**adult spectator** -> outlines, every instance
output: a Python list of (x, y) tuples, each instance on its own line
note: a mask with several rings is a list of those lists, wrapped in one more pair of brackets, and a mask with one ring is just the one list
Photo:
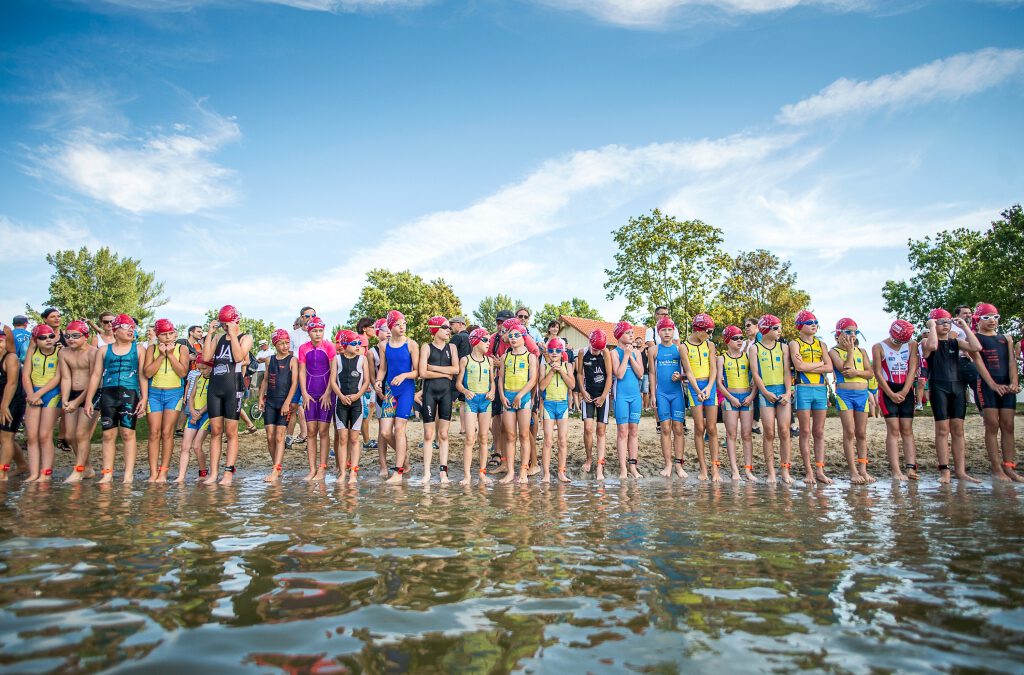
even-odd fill
[[(656, 308), (652, 327), (647, 328), (645, 334), (644, 342), (647, 347), (655, 345), (658, 341), (658, 337), (654, 328), (661, 319), (669, 316), (669, 309), (665, 306), (658, 306)], [(673, 329), (673, 343), (678, 344), (680, 340), (679, 334), (677, 329)]]
[[(457, 316), (448, 320), (451, 327), (451, 336), (450, 343), (456, 346), (458, 357), (460, 361), (464, 357), (468, 356), (472, 348), (469, 341), (469, 334), (465, 317)], [(467, 405), (464, 404), (460, 406), (460, 433), (465, 433), (467, 418), (469, 413)], [(454, 377), (452, 383), (452, 400), (465, 402), (465, 396), (456, 390)]]
[(529, 308), (521, 307), (516, 310), (515, 317), (527, 328), (527, 334), (533, 339), (535, 343), (540, 344), (543, 338), (538, 330), (529, 324), (531, 313)]
[[(286, 434), (286, 447), (290, 448), (293, 442), (304, 443), (307, 435), (307, 429), (303, 406), (301, 404), (301, 392), (297, 386), (293, 402), (299, 404), (295, 414), (289, 420)], [(302, 345), (311, 341), (306, 328), (307, 323), (316, 315), (315, 309), (309, 306), (305, 306), (300, 310), (300, 314), (291, 333), (290, 346), (293, 355), (297, 358), (299, 349)], [(300, 435), (293, 439), (291, 435), (296, 420), (299, 426)]]
[(40, 315), (44, 323), (50, 326), (58, 337), (58, 342), (63, 346), (67, 346), (66, 339), (60, 327), (62, 315), (59, 310), (52, 308), (46, 308)]
[[(965, 389), (968, 400), (974, 400), (977, 405), (974, 394), (979, 375), (975, 364), (969, 353), (959, 350), (959, 363), (960, 377)], [(953, 313), (954, 322), (951, 326), (951, 336), (959, 340), (967, 340), (966, 332), (956, 324), (955, 319), (963, 319), (966, 323), (970, 324), (972, 320), (973, 308), (961, 305), (956, 307)]]
[(98, 325), (89, 322), (92, 329), (92, 334), (90, 338), (90, 344), (98, 348), (102, 348), (109, 344), (114, 344), (113, 330), (112, 326), (115, 318), (115, 316), (112, 312), (106, 311), (101, 313), (98, 317), (99, 321)]
[(266, 338), (259, 341), (259, 349), (256, 355), (258, 365), (257, 370), (253, 377), (253, 388), (258, 390), (265, 374), (270, 359), (277, 351), (269, 348), (269, 342)]
[(18, 359), (23, 363), (25, 359), (31, 339), (31, 333), (28, 329), (28, 318), (22, 315), (14, 316), (12, 323), (13, 327), (12, 332), (16, 354)]

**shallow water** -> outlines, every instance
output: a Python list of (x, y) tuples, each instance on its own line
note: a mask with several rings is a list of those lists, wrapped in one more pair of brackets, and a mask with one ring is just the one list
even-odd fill
[(16, 486), (4, 490), (0, 540), (0, 670), (100, 670), (178, 673), (399, 671), (550, 672), (831, 670), (841, 672), (983, 669), (1008, 672), (1024, 670), (1024, 536), (1021, 532), (1024, 492), (1016, 486), (942, 487), (937, 485), (801, 488), (661, 483), (480, 488), (388, 488), (370, 480), (356, 488), (287, 483), (273, 487), (249, 476), (230, 489), (164, 486)]

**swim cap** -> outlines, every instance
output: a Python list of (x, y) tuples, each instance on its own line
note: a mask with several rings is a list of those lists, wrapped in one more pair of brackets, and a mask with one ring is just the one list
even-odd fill
[(314, 317), (310, 318), (306, 325), (305, 330), (309, 332), (315, 329), (325, 329), (325, 322), (319, 317)]
[(428, 319), (428, 324), (430, 335), (436, 335), (440, 328), (448, 323), (448, 320), (442, 316), (434, 316)]
[(632, 324), (627, 321), (621, 321), (616, 323), (613, 329), (613, 334), (616, 340), (620, 339), (623, 334), (633, 328)]
[(234, 305), (224, 305), (219, 311), (218, 316), (218, 320), (223, 323), (237, 323), (240, 319), (240, 314)]
[(659, 319), (656, 325), (656, 330), (660, 332), (663, 329), (668, 328), (675, 329), (676, 327), (675, 323), (669, 316), (664, 316)]
[(368, 337), (361, 334), (357, 336), (361, 347), (365, 348), (369, 347)]
[(914, 327), (910, 322), (900, 319), (896, 319), (891, 325), (889, 331), (890, 337), (895, 341), (901, 343), (907, 343), (912, 339), (914, 332)]
[(931, 320), (951, 319), (952, 317), (950, 313), (943, 308), (937, 308), (930, 311), (928, 317)]
[(502, 323), (502, 329), (508, 331), (517, 330), (520, 332), (525, 332), (525, 329), (519, 320), (515, 318), (511, 318), (506, 320)]
[(607, 345), (607, 339), (605, 333), (600, 329), (594, 329), (589, 336), (589, 343), (592, 349), (600, 351), (605, 349)]
[(743, 334), (742, 330), (738, 327), (734, 325), (731, 325), (726, 327), (723, 331), (723, 338), (727, 341), (736, 336), (742, 336)]
[(397, 310), (390, 310), (386, 316), (386, 324), (388, 329), (390, 330), (397, 324), (406, 320), (404, 314)]
[(761, 334), (767, 334), (772, 326), (781, 325), (781, 320), (776, 316), (769, 314), (764, 314), (758, 321), (758, 329)]
[(125, 328), (134, 330), (136, 326), (134, 319), (130, 315), (122, 313), (116, 316), (112, 324), (112, 330), (116, 330), (120, 328)]
[(487, 330), (483, 328), (475, 328), (469, 335), (469, 340), (471, 345), (475, 346), (480, 343), (482, 338), (489, 338), (489, 334)]
[(835, 334), (837, 338), (842, 331), (849, 327), (858, 325), (853, 319), (848, 317), (844, 317), (837, 321), (835, 329)]
[(335, 342), (341, 343), (343, 344), (353, 342), (357, 342), (359, 337), (354, 331), (346, 329), (340, 329), (335, 336)]
[(691, 326), (695, 329), (707, 332), (711, 332), (714, 328), (715, 324), (711, 316), (706, 313), (700, 313), (694, 316)]
[(271, 343), (276, 346), (280, 342), (283, 340), (290, 340), (290, 334), (284, 328), (279, 328), (274, 331), (271, 336)]
[(556, 337), (549, 340), (546, 345), (547, 349), (565, 349), (565, 342), (560, 338)]
[(798, 328), (803, 325), (809, 322), (816, 322), (817, 320), (816, 316), (812, 312), (808, 310), (802, 310), (796, 314), (795, 324)]
[(159, 335), (165, 333), (173, 332), (176, 330), (174, 325), (169, 319), (160, 319), (155, 322), (154, 329), (156, 334)]
[(76, 320), (69, 323), (66, 329), (67, 332), (78, 332), (85, 336), (89, 335), (89, 327), (84, 321)]
[(48, 324), (42, 323), (44, 324), (39, 324), (33, 328), (32, 333), (32, 338), (38, 338), (43, 337), (49, 335), (55, 335), (54, 330)]
[(998, 314), (999, 310), (992, 304), (983, 302), (979, 302), (974, 311), (974, 316), (979, 317), (983, 315), (991, 315)]
[(387, 318), (382, 318), (375, 321), (373, 325), (375, 334), (379, 339), (383, 333), (389, 332), (389, 329), (387, 327)]

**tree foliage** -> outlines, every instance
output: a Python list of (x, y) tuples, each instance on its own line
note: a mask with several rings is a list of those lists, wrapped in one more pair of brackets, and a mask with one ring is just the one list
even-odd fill
[[(253, 344), (255, 349), (258, 345), (261, 339), (265, 339), (269, 340), (274, 329), (273, 325), (261, 319), (252, 318), (247, 316), (243, 313), (239, 325), (242, 332), (251, 334), (254, 339)], [(216, 319), (220, 308), (208, 310), (206, 313), (205, 321), (203, 326), (204, 330), (208, 327), (210, 322)]]
[(550, 321), (559, 319), (560, 315), (565, 315), (601, 321), (605, 320), (598, 311), (589, 305), (587, 301), (573, 296), (572, 300), (567, 300), (557, 304), (545, 304), (542, 310), (533, 315), (533, 324), (542, 334), (546, 334), (547, 326)]
[(513, 298), (504, 294), (500, 293), (495, 296), (485, 296), (480, 302), (478, 307), (473, 313), (474, 319), (477, 324), (488, 329), (493, 329), (495, 322), (495, 317), (500, 310), (506, 310), (514, 312), (519, 308), (525, 306), (522, 300)]
[(426, 322), (431, 316), (440, 315), (451, 318), (462, 313), (461, 303), (451, 287), (440, 277), (429, 282), (409, 271), (393, 272), (379, 267), (367, 272), (366, 284), (361, 291), (358, 299), (349, 316), (349, 325), (354, 326), (362, 316), (384, 317), (389, 310), (397, 309), (405, 315), (407, 323), (407, 334), (420, 342), (431, 339)]
[(606, 270), (607, 280), (604, 285), (608, 300), (621, 296), (627, 300), (626, 314), (631, 317), (637, 312), (650, 324), (656, 306), (665, 305), (675, 321), (688, 321), (692, 316), (709, 308), (722, 275), (729, 263), (729, 256), (722, 251), (723, 235), (721, 229), (698, 220), (680, 221), (655, 209), (648, 214), (630, 218), (627, 224), (613, 232), (617, 249), (614, 269)]
[[(155, 274), (142, 269), (138, 260), (128, 257), (122, 258), (107, 247), (102, 247), (94, 253), (83, 247), (78, 250), (63, 250), (46, 256), (46, 261), (55, 268), (49, 284), (49, 297), (44, 305), (56, 308), (68, 319), (86, 318), (95, 321), (101, 312), (127, 313), (145, 323), (154, 316), (155, 309), (165, 304), (163, 283), (155, 280)], [(37, 319), (40, 311), (26, 305), (26, 310)]]
[(790, 270), (791, 263), (762, 248), (747, 252), (741, 252), (730, 259), (727, 275), (719, 288), (712, 315), (720, 326), (733, 325), (742, 326), (746, 316), (759, 317), (767, 313), (780, 317), (785, 328), (795, 336), (793, 327), (797, 311), (810, 307), (810, 295), (796, 286), (798, 276)]

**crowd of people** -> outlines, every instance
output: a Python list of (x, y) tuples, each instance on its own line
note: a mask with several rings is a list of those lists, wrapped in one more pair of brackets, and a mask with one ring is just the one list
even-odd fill
[[(929, 401), (934, 421), (938, 481), (977, 481), (966, 468), (964, 426), (970, 397), (983, 415), (986, 448), (994, 480), (1024, 481), (1015, 471), (1014, 427), (1020, 346), (999, 330), (999, 310), (981, 302), (975, 308), (933, 309), (920, 336), (907, 320), (894, 320), (886, 338), (869, 347), (851, 317), (836, 322), (831, 348), (819, 336), (819, 322), (810, 310), (796, 314), (796, 338), (784, 341), (782, 320), (768, 314), (722, 330), (720, 347), (712, 339), (716, 323), (706, 312), (694, 316), (682, 336), (666, 307), (656, 308), (655, 326), (642, 336), (630, 322), (618, 321), (610, 334), (594, 329), (584, 347), (573, 352), (560, 336), (560, 322), (551, 321), (544, 336), (529, 325), (529, 309), (498, 312), (493, 328), (467, 325), (465, 317), (431, 317), (426, 324), (431, 340), (421, 345), (407, 335), (406, 319), (398, 309), (327, 336), (325, 323), (312, 307), (304, 307), (291, 332), (281, 328), (260, 343), (241, 329), (238, 309), (227, 304), (207, 326), (191, 326), (182, 338), (171, 321), (161, 318), (143, 330), (129, 314), (103, 313), (97, 325), (81, 319), (62, 324), (61, 312), (47, 308), (34, 328), (20, 315), (4, 331), (0, 377), (0, 480), (8, 480), (13, 462), (26, 481), (51, 481), (57, 447), (74, 452), (75, 464), (67, 483), (96, 476), (90, 464), (91, 440), (97, 424), (102, 428), (101, 482), (113, 481), (118, 440), (123, 448), (123, 482), (134, 480), (137, 421), (148, 419), (149, 481), (166, 482), (180, 436), (177, 482), (184, 482), (194, 457), (201, 483), (229, 485), (237, 468), (240, 420), (256, 431), (242, 404), (252, 392), (263, 418), (271, 467), (267, 482), (281, 479), (285, 451), (305, 442), (309, 481), (325, 480), (331, 457), (339, 481), (358, 482), (362, 450), (376, 449), (381, 479), (400, 484), (410, 472), (407, 427), (417, 417), (423, 423), (423, 483), (433, 479), (433, 449), (438, 451), (440, 482), (448, 482), (449, 427), (457, 408), (465, 444), (462, 484), (472, 483), (474, 462), (481, 483), (556, 479), (567, 482), (569, 414), (577, 410), (583, 420), (584, 474), (605, 479), (607, 425), (613, 417), (619, 479), (639, 478), (639, 426), (644, 407), (656, 410), (664, 477), (686, 477), (686, 411), (690, 411), (699, 480), (755, 480), (753, 434), (758, 416), (766, 481), (794, 482), (791, 428), (794, 415), (804, 482), (831, 484), (825, 469), (825, 417), (830, 403), (838, 409), (850, 482), (870, 483), (867, 415), (875, 405), (886, 423), (886, 456), (892, 477), (902, 481), (920, 478), (912, 424), (915, 411)], [(724, 424), (727, 468), (722, 469), (718, 424)], [(377, 440), (369, 440), (371, 416), (379, 420)], [(24, 424), (24, 449), (14, 438)]]

